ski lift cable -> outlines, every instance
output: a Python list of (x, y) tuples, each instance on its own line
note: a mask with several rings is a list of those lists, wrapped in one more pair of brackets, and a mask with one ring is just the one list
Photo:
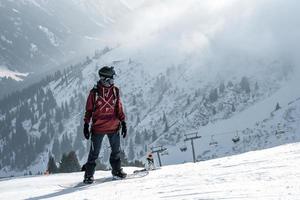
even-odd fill
[[(248, 128), (241, 130), (237, 130), (231, 131), (221, 132), (213, 134), (215, 136), (231, 135), (235, 135), (232, 137), (236, 137), (236, 138), (240, 137), (239, 132), (242, 132), (248, 129)], [(199, 131), (193, 131), (195, 132), (191, 132), (187, 134), (184, 135), (190, 135), (199, 133), (199, 134), (202, 138), (204, 137), (208, 137), (212, 135), (200, 135)], [(163, 136), (166, 134), (164, 134), (162, 135), (153, 142), (152, 144), (157, 141)], [(296, 120), (293, 121), (296, 122), (300, 121), (300, 119), (296, 119)]]
[[(248, 129), (248, 128), (241, 130), (237, 130), (222, 132), (212, 134), (215, 136), (230, 135), (234, 134), (234, 136), (239, 135), (237, 136), (241, 135), (237, 133), (242, 132)], [(205, 137), (211, 137), (211, 135), (203, 135), (203, 134), (200, 136)], [(298, 119), (296, 120), (293, 121), (296, 122), (300, 121), (300, 119)]]
[[(165, 136), (165, 134), (169, 133), (167, 132), (164, 133), (158, 136), (159, 137), (150, 144), (151, 145), (153, 145), (163, 137)], [(170, 127), (168, 128), (170, 128), (176, 124), (179, 120), (177, 119), (178, 120), (174, 120), (173, 123), (171, 123)]]

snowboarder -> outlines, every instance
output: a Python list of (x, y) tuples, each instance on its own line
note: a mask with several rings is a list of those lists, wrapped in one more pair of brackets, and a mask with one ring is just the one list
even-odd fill
[[(84, 118), (84, 136), (87, 140), (91, 137), (91, 145), (87, 162), (81, 169), (85, 171), (83, 183), (90, 184), (94, 182), (94, 175), (96, 164), (95, 162), (98, 157), (100, 150), (102, 141), (105, 135), (108, 137), (111, 148), (110, 162), (112, 169), (112, 176), (120, 178), (125, 178), (127, 174), (121, 169), (120, 148), (120, 138), (119, 131), (121, 128), (121, 135), (125, 138), (127, 134), (127, 128), (125, 120), (125, 116), (119, 94), (119, 89), (114, 84), (114, 80), (115, 72), (113, 67), (103, 66), (98, 72), (100, 79), (90, 92), (86, 104), (86, 110)], [(89, 129), (89, 125), (91, 118), (92, 120), (91, 130)]]

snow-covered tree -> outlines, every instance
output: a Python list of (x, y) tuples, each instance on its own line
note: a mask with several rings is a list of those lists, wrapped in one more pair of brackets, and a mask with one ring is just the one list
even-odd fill
[(56, 164), (55, 160), (53, 156), (49, 156), (49, 162), (48, 160), (47, 170), (50, 174), (57, 173), (58, 173), (58, 168)]

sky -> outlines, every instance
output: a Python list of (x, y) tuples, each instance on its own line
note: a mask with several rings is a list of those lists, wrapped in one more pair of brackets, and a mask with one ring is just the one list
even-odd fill
[(287, 66), (291, 65), (295, 68), (298, 68), (299, 59), (297, 55), (299, 51), (300, 45), (299, 39), (300, 33), (300, 15), (297, 9), (300, 7), (300, 2), (296, 0), (245, 0), (241, 1), (235, 0), (202, 0), (204, 1), (192, 0), (185, 1), (179, 0), (163, 0), (143, 1), (143, 3), (136, 4), (137, 1), (126, 0), (129, 5), (133, 2), (134, 8), (131, 14), (126, 16), (112, 27), (106, 31), (103, 37), (105, 41), (112, 45), (120, 44), (125, 48), (124, 52), (124, 56), (135, 55), (137, 59), (142, 57), (146, 61), (157, 60), (161, 59), (167, 62), (177, 63), (181, 63), (186, 59), (195, 59), (190, 66), (205, 69), (213, 67), (216, 71), (227, 68), (247, 70), (260, 68), (269, 65), (274, 62), (279, 62), (283, 65)]

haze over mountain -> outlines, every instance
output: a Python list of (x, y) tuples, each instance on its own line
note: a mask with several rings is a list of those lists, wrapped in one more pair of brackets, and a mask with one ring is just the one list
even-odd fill
[[(299, 40), (298, 1), (224, 1), (217, 0), (197, 1), (164, 0), (164, 1), (145, 1), (143, 4), (117, 1), (116, 20), (111, 17), (95, 16), (98, 6), (82, 5), (82, 1), (76, 1), (76, 8), (86, 15), (86, 19), (100, 29), (99, 34), (89, 35), (84, 39), (100, 42), (98, 49), (89, 48), (89, 57), (76, 60), (66, 69), (51, 74), (46, 78), (22, 91), (1, 100), (0, 112), (1, 156), (2, 176), (23, 174), (28, 172), (37, 173), (45, 170), (49, 156), (53, 154), (57, 162), (65, 152), (75, 150), (81, 163), (85, 162), (90, 143), (83, 140), (82, 127), (85, 102), (88, 92), (98, 80), (97, 71), (102, 65), (114, 65), (117, 72), (116, 84), (120, 87), (127, 118), (129, 132), (128, 138), (122, 141), (122, 147), (129, 161), (142, 160), (151, 146), (164, 145), (169, 148), (169, 154), (162, 157), (164, 164), (175, 164), (192, 160), (189, 144), (184, 144), (184, 134), (197, 131), (203, 138), (196, 143), (196, 160), (205, 160), (299, 141), (300, 93), (298, 87), (300, 78), (299, 61), (297, 55), (299, 51)], [(100, 159), (102, 164), (108, 165), (109, 148), (105, 140)], [(85, 35), (77, 26), (80, 22), (71, 20), (80, 37)], [(180, 152), (181, 146), (187, 146), (187, 151)], [(127, 15), (119, 14), (130, 10)], [(78, 43), (69, 38), (71, 43)], [(62, 53), (69, 52), (62, 49)], [(234, 138), (240, 141), (234, 142)]]
[(93, 38), (98, 34), (116, 21), (121, 17), (131, 11), (125, 4), (118, 0), (110, 1), (82, 1), (78, 0), (66, 1), (57, 0), (47, 1), (26, 0), (16, 1), (4, 0), (0, 2), (0, 16), (1, 20), (0, 27), (0, 87), (1, 89), (0, 96), (14, 89), (14, 86), (22, 85), (15, 82), (23, 80), (30, 75), (32, 79), (36, 78), (36, 74), (43, 74), (45, 77), (45, 72), (49, 72), (52, 69), (75, 61), (84, 57), (94, 51), (94, 49), (102, 45), (100, 41)]

